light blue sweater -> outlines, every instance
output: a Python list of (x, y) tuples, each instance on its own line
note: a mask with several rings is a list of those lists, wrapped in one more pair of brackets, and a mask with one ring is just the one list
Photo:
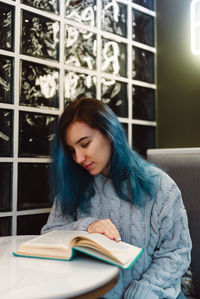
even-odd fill
[(101, 175), (95, 176), (95, 188), (96, 194), (91, 200), (91, 210), (89, 215), (79, 210), (77, 212), (77, 222), (70, 215), (63, 215), (59, 203), (55, 200), (47, 223), (42, 230), (42, 234), (54, 229), (75, 230), (87, 230), (88, 225), (96, 220), (109, 218), (116, 226), (121, 236), (122, 240), (131, 244), (144, 248), (143, 254), (130, 270), (121, 270), (118, 284), (103, 298), (116, 299), (122, 298), (127, 299), (175, 299), (180, 292), (180, 283), (181, 277), (189, 266), (190, 262), (191, 241), (189, 233), (186, 211), (183, 204), (180, 191), (172, 179), (165, 173), (155, 168), (154, 171), (159, 172), (157, 194), (154, 200), (147, 199), (145, 207), (136, 207), (131, 203), (120, 199), (117, 195), (113, 187), (111, 180)]

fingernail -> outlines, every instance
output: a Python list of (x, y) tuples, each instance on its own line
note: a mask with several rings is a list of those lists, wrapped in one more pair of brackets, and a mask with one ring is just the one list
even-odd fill
[(117, 240), (115, 241), (121, 241), (121, 238), (119, 237), (115, 239)]

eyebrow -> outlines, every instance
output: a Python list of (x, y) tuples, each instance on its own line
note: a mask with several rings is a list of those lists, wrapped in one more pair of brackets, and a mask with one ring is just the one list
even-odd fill
[(90, 137), (91, 136), (84, 136), (86, 137), (82, 137), (77, 141), (74, 143), (77, 144), (83, 140), (84, 140)]
[[(92, 137), (90, 136), (85, 136), (83, 137), (82, 137), (78, 140), (74, 143), (77, 144), (86, 139)], [(71, 148), (71, 146), (67, 144), (68, 148), (74, 149), (73, 148), (72, 146)]]

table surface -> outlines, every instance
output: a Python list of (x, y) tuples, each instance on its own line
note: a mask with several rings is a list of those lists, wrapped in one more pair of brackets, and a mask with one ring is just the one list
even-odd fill
[(11, 252), (15, 251), (19, 244), (33, 237), (34, 236), (13, 236), (11, 237), (0, 237), (0, 298), (4, 299), (8, 299), (51, 298), (71, 298), (75, 297), (82, 298), (95, 298), (94, 295), (88, 296), (85, 294), (91, 293), (98, 289), (102, 289), (102, 287), (114, 281), (114, 283), (106, 289), (106, 292), (115, 285), (118, 279), (119, 269), (116, 267), (83, 255), (77, 257), (70, 261), (61, 261), (40, 259), (32, 258), (14, 257)]

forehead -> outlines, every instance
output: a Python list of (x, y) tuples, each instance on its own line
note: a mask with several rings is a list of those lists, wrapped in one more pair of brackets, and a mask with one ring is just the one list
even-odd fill
[(65, 136), (66, 144), (70, 146), (74, 145), (76, 142), (82, 138), (86, 137), (90, 137), (94, 135), (95, 134), (97, 130), (91, 127), (87, 124), (85, 122), (79, 121), (75, 121), (69, 125), (66, 131)]

